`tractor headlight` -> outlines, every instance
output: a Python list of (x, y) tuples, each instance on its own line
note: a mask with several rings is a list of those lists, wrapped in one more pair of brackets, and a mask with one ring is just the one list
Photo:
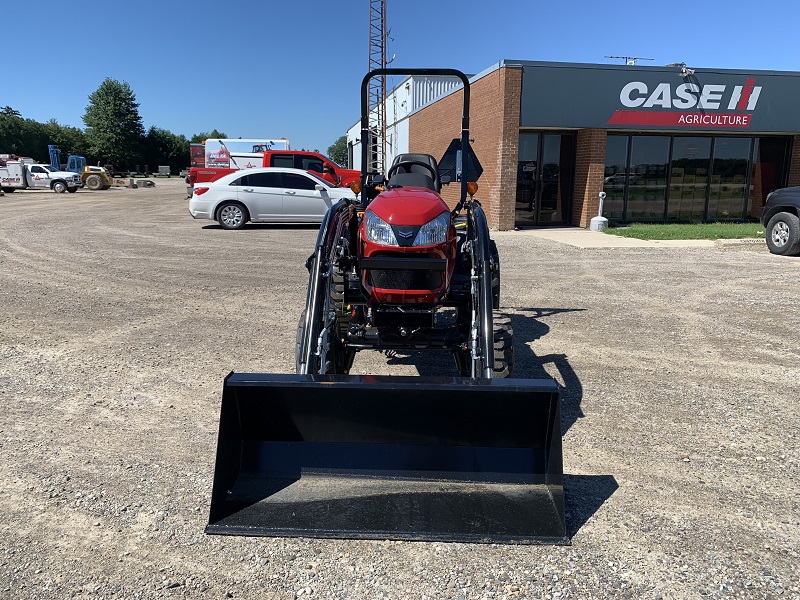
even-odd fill
[(442, 243), (447, 239), (447, 235), (450, 223), (450, 212), (444, 212), (421, 227), (413, 243), (414, 246), (429, 246)]
[(377, 244), (398, 246), (398, 243), (390, 225), (378, 217), (374, 212), (367, 210), (364, 215), (365, 225), (365, 232), (368, 240)]

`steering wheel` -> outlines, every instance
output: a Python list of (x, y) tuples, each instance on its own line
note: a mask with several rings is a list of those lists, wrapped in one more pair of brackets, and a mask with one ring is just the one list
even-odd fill
[(401, 161), (392, 166), (387, 172), (386, 178), (389, 179), (402, 167), (409, 167), (408, 172), (411, 172), (410, 167), (417, 165), (421, 166), (428, 170), (433, 180), (436, 181), (437, 177), (437, 174), (435, 170), (430, 164), (420, 161)]

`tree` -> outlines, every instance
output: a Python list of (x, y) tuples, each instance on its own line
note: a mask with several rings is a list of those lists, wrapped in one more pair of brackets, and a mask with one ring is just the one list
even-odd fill
[(334, 144), (328, 147), (327, 152), (330, 159), (338, 165), (344, 167), (348, 165), (348, 149), (346, 136), (341, 136)]
[(22, 154), (22, 150), (25, 144), (25, 136), (22, 134), (25, 127), (25, 121), (19, 112), (6, 105), (0, 112), (0, 150), (5, 153)]
[(0, 150), (5, 153), (9, 153), (31, 157), (38, 161), (49, 162), (49, 160), (42, 160), (48, 157), (47, 146), (50, 143), (46, 126), (31, 119), (22, 118), (18, 111), (6, 107), (0, 111)]
[(211, 132), (203, 132), (196, 134), (190, 139), (190, 143), (201, 143), (208, 139), (228, 139), (227, 135), (218, 131), (215, 129)]
[(101, 157), (106, 161), (118, 166), (129, 166), (137, 161), (141, 155), (144, 135), (144, 128), (138, 111), (139, 105), (128, 83), (106, 78), (99, 87), (88, 98), (90, 102), (83, 117), (83, 121), (86, 126), (86, 137), (88, 145), (88, 153), (94, 156)]
[(0, 114), (4, 116), (16, 117), (19, 118), (21, 117), (21, 113), (9, 106), (6, 106), (0, 109)]
[(85, 156), (87, 153), (87, 147), (85, 135), (83, 131), (74, 127), (67, 126), (59, 124), (54, 118), (41, 126), (48, 144), (54, 144), (58, 146), (62, 154), (62, 161), (66, 162), (68, 155), (80, 155)]
[(172, 172), (178, 172), (188, 164), (189, 158), (189, 141), (182, 135), (176, 135), (166, 130), (153, 126), (149, 130), (145, 139), (144, 163), (153, 168), (162, 165), (169, 165)]

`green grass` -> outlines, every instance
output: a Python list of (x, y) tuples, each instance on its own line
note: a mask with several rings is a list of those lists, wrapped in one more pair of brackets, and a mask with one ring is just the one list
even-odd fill
[(707, 240), (751, 238), (763, 238), (765, 233), (763, 226), (758, 223), (715, 223), (693, 224), (647, 224), (635, 223), (625, 227), (610, 227), (604, 231), (608, 234), (645, 240), (676, 240), (699, 239)]

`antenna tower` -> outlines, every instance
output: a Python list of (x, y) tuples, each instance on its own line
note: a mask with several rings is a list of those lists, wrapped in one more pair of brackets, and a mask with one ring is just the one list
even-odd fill
[[(382, 75), (369, 80), (369, 109), (370, 148), (361, 151), (369, 151), (369, 170), (384, 174), (386, 152), (386, 111), (385, 107), (386, 87), (386, 76)], [(387, 38), (386, 21), (386, 0), (370, 0), (369, 51), (369, 71), (386, 68), (386, 42)]]

